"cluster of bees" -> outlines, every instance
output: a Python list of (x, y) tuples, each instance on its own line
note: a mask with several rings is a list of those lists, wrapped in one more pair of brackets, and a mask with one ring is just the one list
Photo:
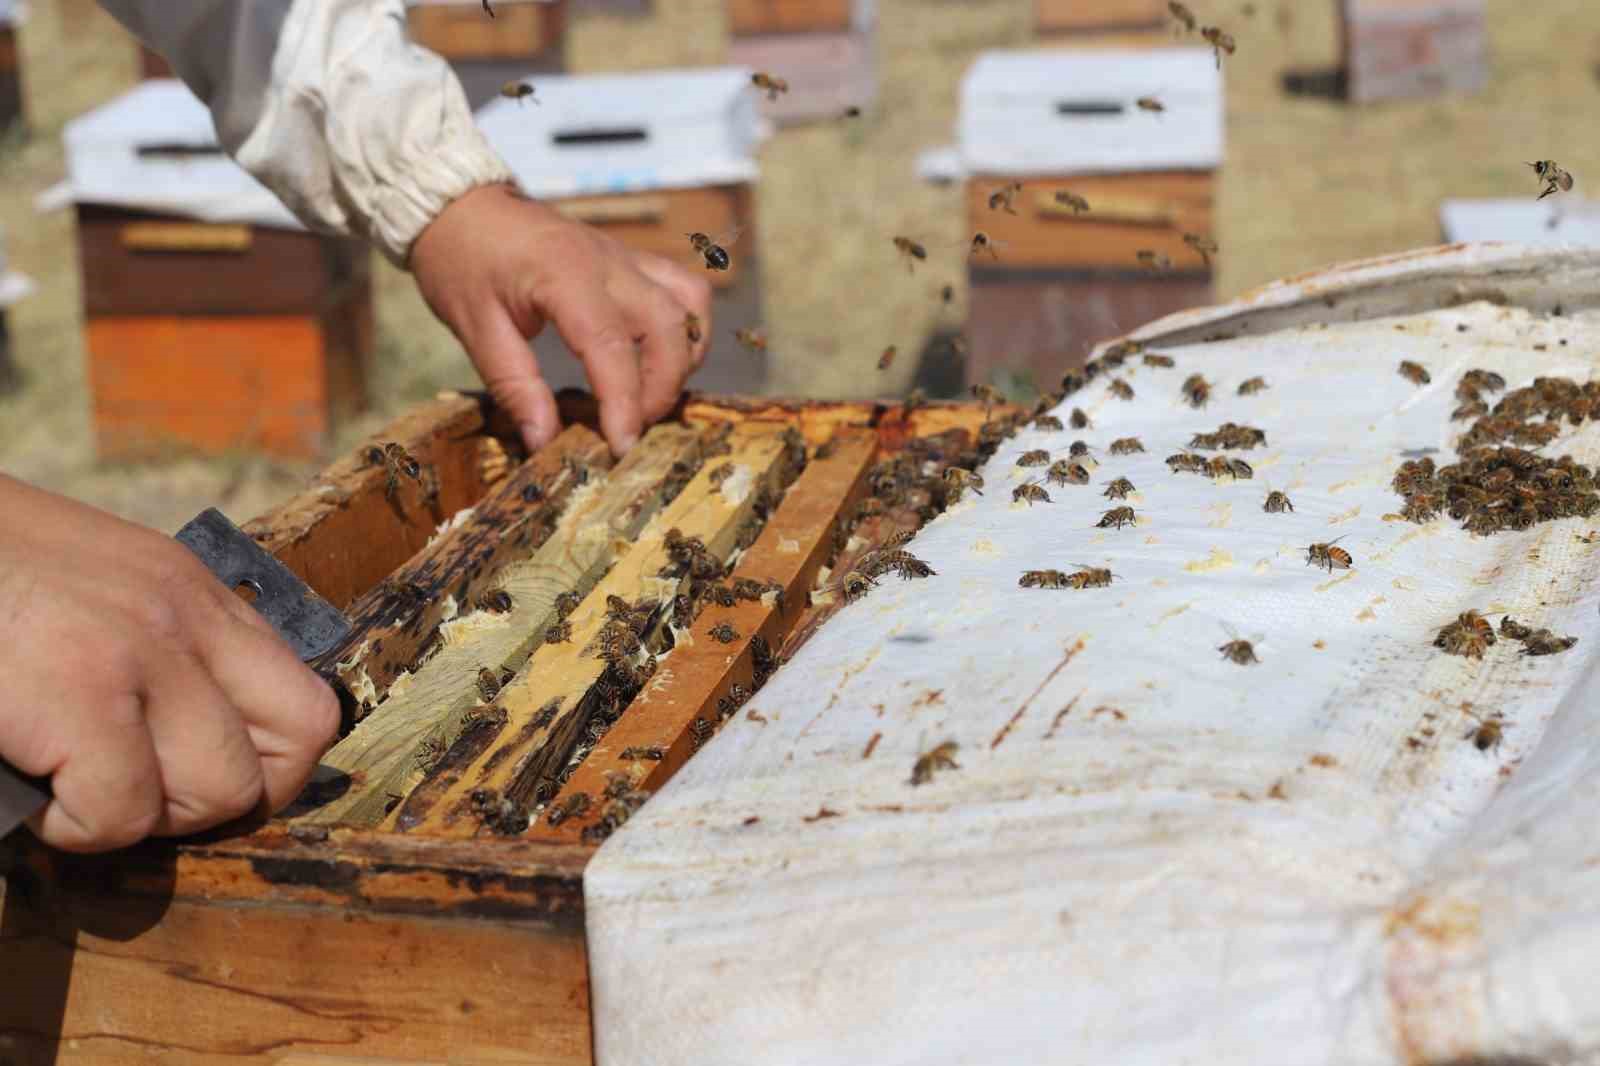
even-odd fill
[(1468, 370), (1455, 391), (1461, 403), (1452, 418), (1476, 417), (1474, 424), (1456, 439), (1457, 462), (1438, 467), (1430, 457), (1402, 462), (1390, 485), (1405, 500), (1400, 514), (1410, 522), (1425, 523), (1444, 513), (1475, 535), (1485, 536), (1505, 530), (1525, 530), (1538, 523), (1570, 517), (1588, 517), (1600, 510), (1600, 498), (1592, 470), (1567, 456), (1550, 458), (1529, 450), (1551, 443), (1559, 434), (1563, 420), (1576, 425), (1600, 412), (1600, 381), (1580, 385), (1566, 378), (1538, 378), (1528, 386), (1510, 391), (1490, 409), (1481, 394), (1505, 388), (1505, 379), (1492, 371)]
[[(1475, 609), (1459, 613), (1457, 618), (1440, 628), (1432, 644), (1449, 654), (1481, 660), (1488, 649), (1497, 643), (1496, 628)], [(1515, 621), (1510, 615), (1505, 615), (1501, 622), (1497, 635), (1523, 644), (1522, 655), (1541, 656), (1564, 652), (1577, 644), (1577, 637), (1560, 637), (1547, 628), (1534, 628)]]

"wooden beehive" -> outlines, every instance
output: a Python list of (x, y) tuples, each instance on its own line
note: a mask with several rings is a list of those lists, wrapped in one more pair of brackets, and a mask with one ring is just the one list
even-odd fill
[(139, 57), (139, 72), (141, 80), (167, 79), (174, 78), (175, 74), (170, 64), (163, 56), (141, 43), (138, 47)]
[[(1185, 242), (1185, 234), (1211, 238), (1216, 177), (1222, 153), (1222, 87), (1210, 51), (1196, 48), (1163, 49), (1084, 49), (984, 54), (967, 74), (962, 91), (957, 173), (966, 183), (968, 234), (984, 233), (995, 243), (994, 251), (975, 250), (969, 259), (968, 382), (987, 382), (998, 368), (1030, 373), (1046, 388), (1068, 367), (1081, 364), (1092, 344), (1167, 313), (1210, 301), (1213, 266)], [(989, 205), (995, 193), (1014, 181), (1023, 183), (1009, 207)], [(1139, 260), (1143, 250), (1168, 259), (1172, 267), (1153, 270)], [(1065, 192), (1087, 199), (1090, 209), (1081, 213), (1056, 197)], [(1149, 113), (1135, 102), (1146, 95), (1159, 99), (1165, 111)], [(1023, 352), (1029, 363), (1009, 364)]]
[(837, 118), (850, 107), (867, 107), (877, 94), (875, 20), (872, 5), (864, 0), (729, 0), (729, 62), (753, 71), (766, 72), (787, 82), (788, 89), (773, 98), (762, 97), (761, 114), (780, 124)]
[(408, 0), (407, 21), (411, 39), (448, 60), (461, 82), (470, 103), (475, 109), (493, 99), (505, 82), (528, 75), (558, 73), (564, 69), (564, 44), (568, 0), (505, 0), (493, 3), (494, 17), (487, 15), (480, 0)]
[(1035, 32), (1041, 36), (1076, 45), (1115, 41), (1122, 44), (1160, 42), (1165, 37), (1169, 19), (1165, 0), (1034, 0)]
[(292, 457), (316, 454), (340, 417), (363, 406), (365, 363), (373, 345), (368, 250), (360, 242), (306, 233), (274, 197), (219, 151), (205, 107), (177, 81), (156, 79), (70, 124), (65, 136), (76, 211), (94, 424), (101, 455), (123, 456), (172, 443), (213, 453), (244, 447)]
[(25, 119), (21, 83), (20, 56), (17, 37), (17, 15), (14, 3), (8, 1), (0, 4), (0, 131)]
[[(608, 784), (655, 791), (766, 677), (841, 606), (837, 596), (807, 597), (828, 565), (835, 574), (942, 507), (944, 466), (979, 462), (979, 426), (997, 413), (970, 406), (899, 407), (687, 398), (676, 420), (650, 429), (635, 450), (615, 464), (592, 428), (592, 404), (562, 397), (572, 425), (547, 448), (520, 462), (511, 430), (477, 398), (448, 393), (392, 424), (368, 442), (399, 442), (425, 466), (422, 479), (385, 498), (385, 475), (358, 450), (330, 467), (306, 491), (244, 528), (353, 620), (356, 635), (328, 661), (360, 703), (361, 721), (331, 750), (302, 798), (279, 818), (90, 859), (49, 852), (25, 836), (7, 845), (0, 950), (13, 972), (31, 975), (0, 999), (0, 1058), (11, 1064), (121, 1062), (131, 1054), (173, 1062), (591, 1062), (582, 872), (604, 836)], [(590, 646), (606, 622), (608, 596), (661, 603), (660, 618), (672, 617), (675, 593), (706, 593), (641, 690)], [(699, 540), (719, 565), (741, 549), (724, 586), (755, 582), (759, 598), (719, 599), (704, 582), (662, 578), (669, 529)], [(556, 825), (548, 815), (582, 791), (592, 807)], [(572, 635), (563, 643), (543, 639), (563, 609)], [(510, 676), (497, 691), (479, 688), (479, 667)], [(654, 649), (664, 629), (654, 620), (635, 632)]]
[[(666, 256), (696, 270), (714, 286), (715, 329), (705, 364), (693, 383), (723, 392), (758, 392), (766, 374), (762, 358), (740, 349), (733, 330), (760, 325), (761, 295), (753, 190), (758, 171), (754, 152), (766, 133), (744, 71), (724, 69), (529, 78), (539, 104), (498, 98), (478, 112), (478, 123), (527, 193), (603, 230), (630, 247)], [(535, 341), (542, 371), (555, 388), (585, 385), (583, 371), (552, 330)], [(726, 271), (708, 271), (687, 238), (698, 231), (719, 240), (731, 257)]]
[(1341, 7), (1344, 66), (1348, 99), (1360, 103), (1389, 99), (1476, 92), (1487, 82), (1487, 31), (1484, 0), (1343, 0)]
[(20, 272), (9, 268), (3, 238), (0, 234), (0, 394), (4, 394), (15, 390), (21, 383), (21, 376), (11, 352), (11, 338), (8, 320), (11, 306), (31, 293), (35, 287), (32, 280)]

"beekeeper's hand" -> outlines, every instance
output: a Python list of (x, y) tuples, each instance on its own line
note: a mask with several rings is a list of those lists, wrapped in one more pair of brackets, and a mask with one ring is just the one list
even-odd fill
[(131, 844), (146, 836), (193, 833), (264, 807), (276, 810), (293, 800), (339, 727), (338, 699), (253, 609), (228, 590), (181, 544), (154, 531), (0, 475), (0, 755), (25, 774), (50, 777), (54, 799), (28, 824), (43, 841), (70, 851), (103, 851)]
[[(618, 455), (635, 443), (644, 426), (670, 413), (689, 375), (703, 362), (710, 333), (711, 286), (691, 268), (652, 253), (633, 251), (593, 227), (569, 219), (501, 184), (476, 188), (450, 204), (426, 227), (411, 248), (410, 265), (424, 299), (464, 346), (492, 395), (515, 418), (530, 449), (545, 445), (561, 429), (554, 393), (541, 375), (528, 342), (549, 320), (582, 363), (600, 404), (601, 429)], [(686, 323), (689, 312), (699, 317), (701, 341), (691, 344)]]

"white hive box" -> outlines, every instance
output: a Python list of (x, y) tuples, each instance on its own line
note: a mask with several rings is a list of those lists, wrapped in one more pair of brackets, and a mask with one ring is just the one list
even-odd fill
[[(597, 1062), (608, 1064), (1062, 1063), (1398, 1066), (1402, 1063), (1583, 1062), (1600, 1042), (1600, 872), (1593, 828), (1600, 778), (1600, 548), (1583, 540), (1596, 523), (1572, 518), (1478, 539), (1444, 517), (1423, 526), (1393, 520), (1392, 473), (1407, 456), (1452, 461), (1456, 383), (1469, 367), (1499, 370), (1514, 389), (1546, 374), (1587, 381), (1600, 365), (1600, 255), (1474, 246), (1425, 250), (1321, 272), (1149, 325), (1137, 336), (1176, 367), (1123, 366), (1135, 400), (1113, 399), (1102, 378), (1064, 402), (1094, 419), (1087, 431), (1022, 430), (985, 467), (986, 490), (938, 516), (906, 547), (938, 571), (925, 581), (886, 580), (842, 611), (595, 856), (584, 878)], [(1480, 662), (1444, 655), (1431, 644), (1437, 628), (1472, 607), (1580, 637), (1564, 655), (1524, 659), (1506, 637)], [(1236, 482), (1169, 473), (1162, 458), (1226, 419), (1264, 428), (1268, 445), (1246, 453), (1256, 477)], [(1062, 453), (1076, 436), (1100, 450), (1091, 486), (1050, 487), (1051, 504), (1013, 504), (1023, 449)], [(1050, 591), (1017, 587), (1025, 568), (1107, 566), (1119, 576), (1108, 589)], [(1135, 482), (1136, 528), (1100, 530), (1101, 485), (1122, 475)], [(959, 765), (918, 788), (907, 783), (917, 753), (954, 739)], [(1600, 462), (1600, 423), (1565, 428), (1548, 452)], [(1330, 574), (1305, 565), (1305, 545), (1342, 537), (1355, 566)], [(1216, 388), (1204, 411), (1182, 404), (1178, 384), (1200, 371)], [(1218, 655), (1230, 631), (1255, 642), (1259, 663), (1240, 667)], [(1470, 739), (1481, 717), (1504, 714), (1502, 744), (1483, 751)], [(1420, 388), (1395, 373), (1402, 357), (1426, 363), (1433, 382)], [(1135, 434), (1148, 453), (1111, 457), (1110, 440)], [(1289, 493), (1294, 512), (1264, 513), (1268, 488)], [(1234, 386), (1261, 373), (1271, 387), (1243, 398)]]
[[(759, 174), (756, 153), (770, 126), (759, 114), (748, 71), (738, 67), (641, 73), (527, 78), (535, 94), (520, 101), (498, 97), (477, 112), (479, 125), (530, 196), (548, 201), (568, 215), (597, 226), (630, 247), (667, 256), (703, 273), (717, 291), (711, 351), (694, 384), (700, 388), (738, 392), (758, 389), (763, 377), (763, 364), (737, 347), (732, 330), (759, 325), (761, 314), (752, 187)], [(555, 387), (584, 385), (583, 373), (551, 330), (536, 343), (543, 371)], [(686, 236), (695, 231), (721, 239), (733, 262), (728, 271), (706, 271)]]
[(1540, 201), (1533, 198), (1465, 200), (1445, 200), (1439, 208), (1444, 240), (1451, 242), (1512, 241), (1538, 247), (1600, 247), (1600, 202), (1581, 200), (1557, 194)]

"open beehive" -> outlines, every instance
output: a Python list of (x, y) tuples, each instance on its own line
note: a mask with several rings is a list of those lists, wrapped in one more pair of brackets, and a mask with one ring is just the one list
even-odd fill
[(568, 430), (533, 457), (519, 457), (512, 432), (474, 397), (448, 393), (388, 427), (372, 443), (398, 443), (422, 464), (418, 478), (396, 482), (361, 449), (331, 466), (302, 493), (244, 528), (353, 620), (355, 635), (326, 662), (352, 693), (351, 724), (297, 804), (269, 823), (235, 827), (178, 844), (153, 842), (111, 857), (69, 857), (21, 841), (10, 856), (0, 947), (10, 972), (33, 975), (0, 997), (0, 1061), (314, 1061), (333, 1055), (392, 1061), (591, 1061), (582, 872), (604, 836), (677, 770), (732, 711), (840, 606), (827, 577), (900, 532), (915, 529), (944, 505), (946, 466), (974, 466), (998, 441), (980, 427), (997, 412), (968, 404), (901, 407), (691, 399), (617, 463), (591, 428), (593, 411), (568, 398)]

